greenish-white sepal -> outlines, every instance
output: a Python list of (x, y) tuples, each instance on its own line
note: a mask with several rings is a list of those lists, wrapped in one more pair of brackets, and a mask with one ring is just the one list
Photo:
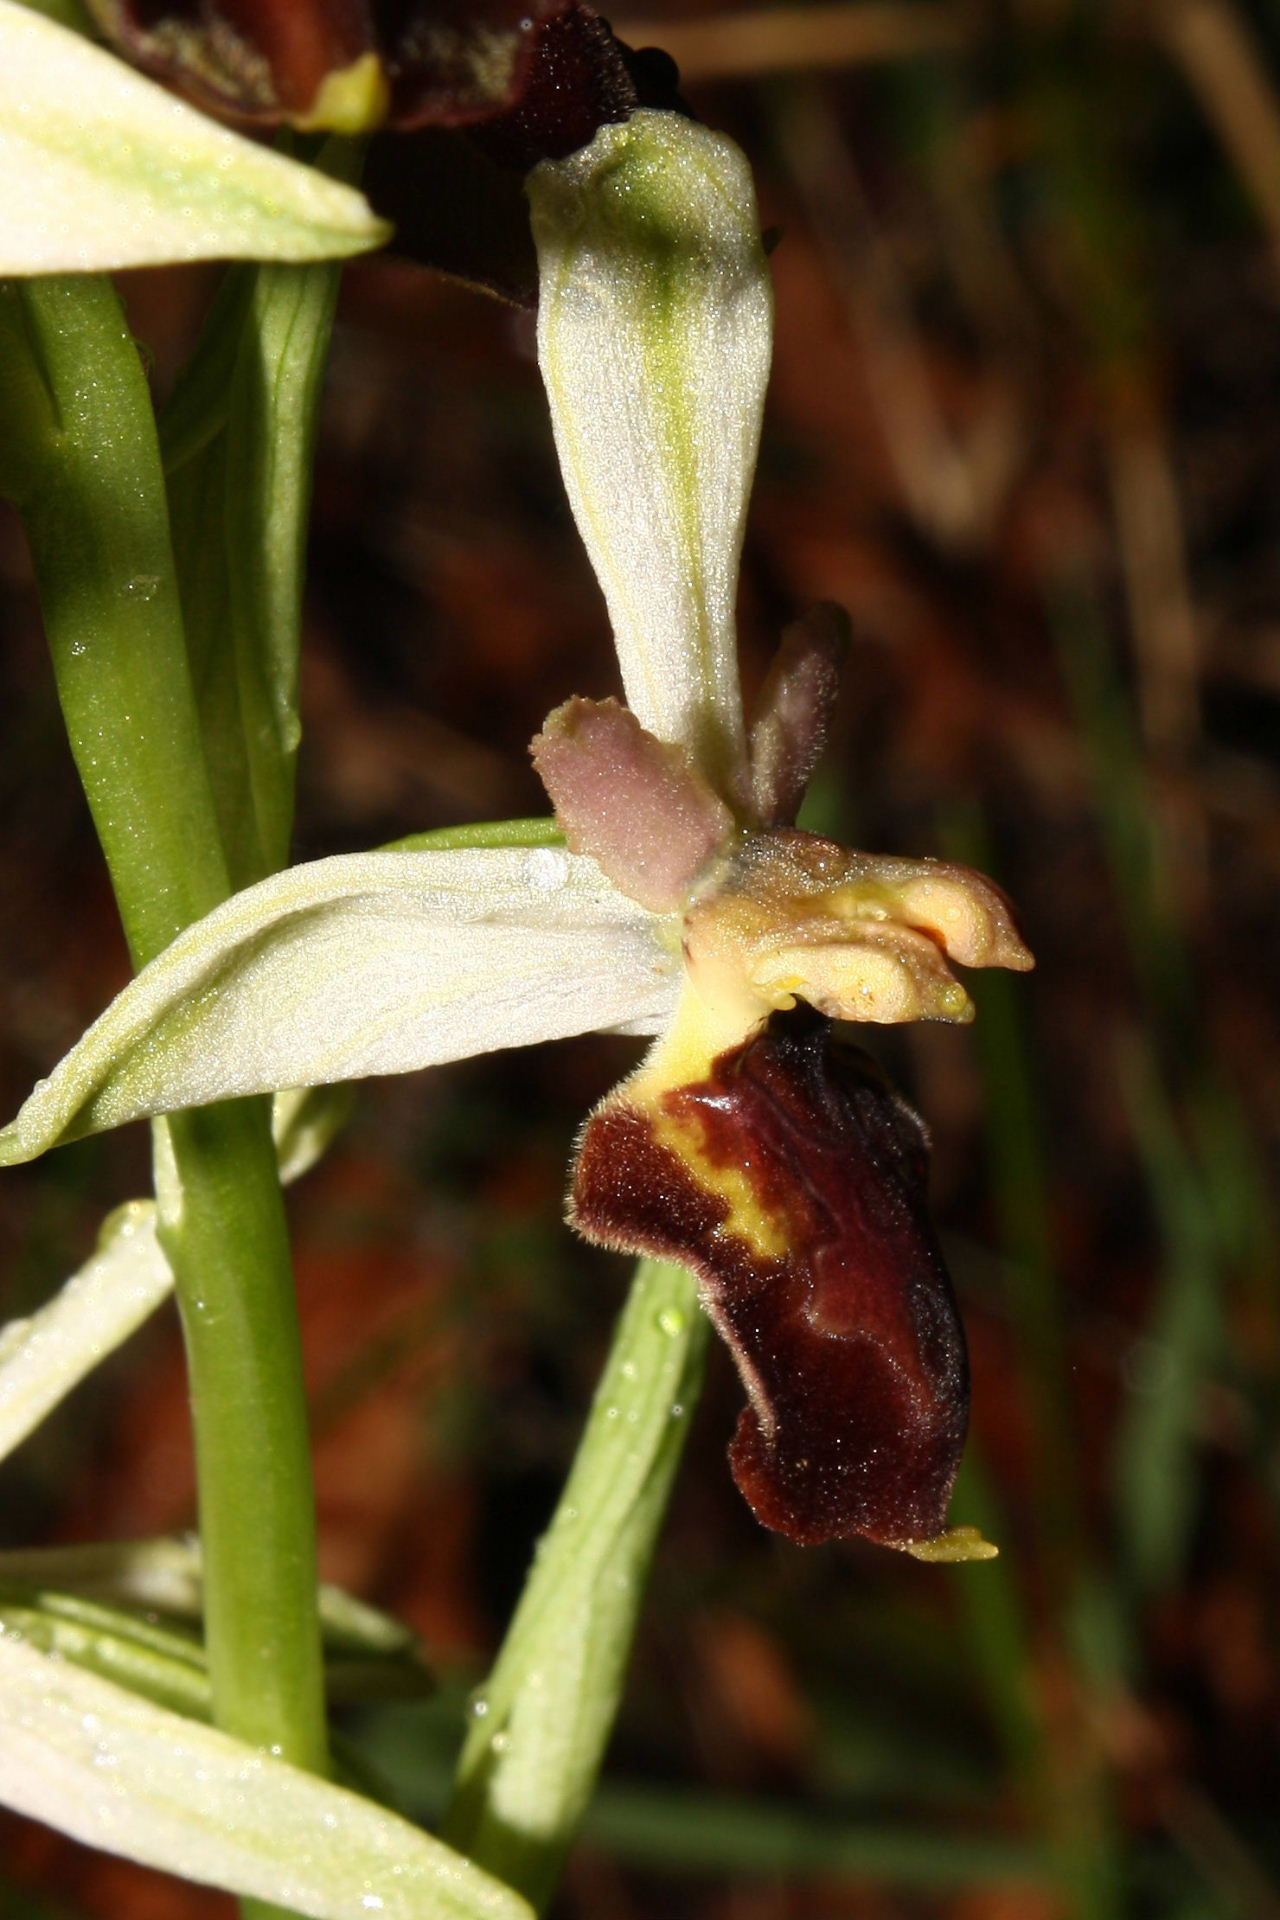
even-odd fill
[(106, 1221), (96, 1251), (49, 1302), (29, 1317), (9, 1322), (0, 1332), (0, 1459), (13, 1450), (86, 1375), (133, 1332), (169, 1292), (173, 1276), (156, 1238), (154, 1204), (136, 1200), (117, 1209)]
[(89, 1844), (195, 1881), (268, 1901), (318, 1920), (529, 1920), (533, 1912), (518, 1895), (430, 1836), (366, 1800), (49, 1656), (0, 1634), (0, 1802)]
[(11, 0), (0, 0), (0, 275), (96, 270), (207, 258), (250, 258), (301, 261), (345, 256), (382, 244), (390, 233), (359, 192), (223, 128), (82, 37)]
[(744, 751), (734, 618), (738, 564), (771, 350), (771, 298), (749, 167), (735, 143), (676, 114), (643, 110), (621, 125), (605, 125), (588, 146), (566, 159), (539, 164), (527, 181), (540, 264), (539, 350), (568, 497), (608, 602), (628, 703), (647, 730), (687, 747), (720, 790), (740, 798)]
[(186, 931), (128, 985), (0, 1135), (0, 1164), (30, 1159), (59, 1141), (145, 1117), (253, 1093), (408, 1071), (475, 1054), (600, 1029), (659, 1030), (674, 1009), (677, 961), (656, 936), (654, 918), (609, 885), (591, 860), (544, 846), (339, 856), (290, 869), (238, 894)]

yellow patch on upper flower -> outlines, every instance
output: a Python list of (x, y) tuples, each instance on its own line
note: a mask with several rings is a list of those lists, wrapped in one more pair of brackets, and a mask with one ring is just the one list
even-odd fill
[(322, 80), (311, 105), (305, 113), (296, 117), (293, 123), (302, 131), (329, 131), (350, 135), (371, 131), (386, 120), (391, 104), (390, 90), (382, 60), (374, 51), (367, 51), (345, 68), (327, 73)]
[(922, 1018), (964, 1022), (972, 1019), (972, 1003), (947, 961), (973, 966), (1001, 965), (1023, 971), (1032, 965), (1003, 896), (993, 884), (967, 868), (934, 861), (909, 861), (848, 851), (833, 843), (795, 830), (748, 834), (723, 868), (712, 877), (686, 913), (686, 945), (690, 974), (707, 1002), (733, 1008), (742, 1033), (763, 1016), (804, 1000), (829, 1017), (878, 1023), (898, 1023)]

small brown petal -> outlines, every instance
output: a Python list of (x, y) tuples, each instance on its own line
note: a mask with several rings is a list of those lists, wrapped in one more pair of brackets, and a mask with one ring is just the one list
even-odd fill
[(655, 913), (671, 913), (683, 903), (693, 883), (731, 835), (734, 824), (730, 810), (695, 769), (686, 751), (647, 732), (629, 710), (613, 699), (597, 702), (575, 697), (553, 712), (532, 744), (533, 759), (572, 851), (590, 855), (620, 890)]
[(968, 1387), (963, 1332), (924, 1200), (927, 1141), (923, 1126), (864, 1054), (843, 1042), (826, 1019), (801, 1006), (715, 1059), (705, 1081), (669, 1089), (642, 1107), (629, 1102), (625, 1083), (592, 1117), (582, 1138), (575, 1179), (572, 1217), (587, 1237), (616, 1248), (680, 1260), (699, 1274), (705, 1308), (729, 1345), (749, 1396), (730, 1454), (735, 1479), (761, 1522), (807, 1545), (856, 1534), (901, 1548), (940, 1536), (966, 1430)]
[(825, 744), (849, 637), (849, 620), (843, 609), (831, 603), (819, 603), (786, 630), (761, 691), (750, 735), (752, 797), (757, 818), (764, 827), (792, 826)]

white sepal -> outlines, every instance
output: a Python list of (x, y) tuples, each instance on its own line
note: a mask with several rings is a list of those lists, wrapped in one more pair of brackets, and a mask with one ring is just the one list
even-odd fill
[(358, 192), (219, 126), (89, 41), (12, 0), (0, 0), (0, 275), (24, 275), (105, 269), (207, 258), (253, 258), (298, 261), (345, 256), (382, 244), (390, 232)]
[(539, 349), (568, 496), (609, 606), (628, 704), (648, 731), (690, 749), (699, 768), (727, 798), (740, 797), (744, 752), (734, 613), (745, 508), (755, 464), (771, 344), (771, 298), (749, 167), (733, 142), (671, 112), (641, 111), (624, 124), (604, 126), (588, 146), (566, 159), (539, 164), (527, 181), (540, 264)]
[(532, 1911), (519, 1896), (440, 1842), (368, 1800), (311, 1776), (202, 1724), (175, 1715), (70, 1664), (0, 1634), (0, 1802), (89, 1844), (191, 1880), (270, 1902), (316, 1920), (532, 1920)]
[(154, 1204), (137, 1200), (119, 1208), (106, 1221), (96, 1251), (47, 1304), (27, 1318), (11, 1321), (0, 1330), (0, 1458), (6, 1457), (93, 1368), (128, 1337), (169, 1293), (173, 1276), (156, 1238)]
[(674, 1004), (676, 962), (655, 938), (653, 917), (610, 886), (590, 859), (543, 846), (340, 856), (292, 868), (243, 891), (190, 928), (128, 985), (0, 1134), (0, 1165), (29, 1159), (60, 1141), (139, 1118), (252, 1093), (404, 1072), (494, 1049), (620, 1026), (658, 1031)]

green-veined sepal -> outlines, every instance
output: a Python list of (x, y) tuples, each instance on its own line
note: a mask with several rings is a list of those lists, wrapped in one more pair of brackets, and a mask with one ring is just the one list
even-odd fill
[(300, 261), (344, 256), (378, 246), (389, 233), (358, 192), (226, 129), (180, 102), (103, 49), (12, 0), (0, 0), (0, 274), (19, 275), (98, 270), (206, 258), (254, 258)]
[(599, 1029), (657, 1032), (674, 1006), (676, 960), (656, 939), (653, 917), (613, 888), (590, 860), (555, 847), (486, 849), (340, 856), (296, 867), (243, 891), (190, 928), (130, 983), (0, 1134), (0, 1165), (28, 1160), (61, 1141), (136, 1119), (250, 1094), (408, 1071), (479, 1053)]
[(604, 126), (587, 148), (535, 168), (527, 182), (540, 267), (539, 350), (568, 497), (608, 603), (628, 704), (645, 729), (690, 751), (697, 766), (728, 799), (744, 800), (745, 754), (734, 619), (738, 563), (771, 350), (771, 298), (749, 167), (733, 142), (672, 112), (641, 111), (622, 124)]

